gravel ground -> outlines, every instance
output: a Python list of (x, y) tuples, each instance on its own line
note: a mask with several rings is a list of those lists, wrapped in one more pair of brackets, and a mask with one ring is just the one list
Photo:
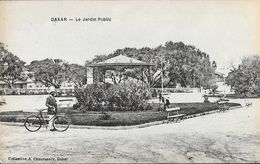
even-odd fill
[(58, 162), (63, 163), (78, 163), (127, 162), (221, 162), (225, 163), (230, 162), (260, 162), (260, 128), (259, 119), (260, 113), (258, 108), (260, 107), (260, 100), (250, 100), (255, 102), (252, 107), (236, 109), (223, 113), (216, 113), (199, 117), (184, 120), (179, 123), (173, 123), (165, 124), (144, 128), (140, 128), (124, 130), (83, 129), (69, 129), (65, 132), (51, 132), (44, 128), (37, 132), (32, 133), (27, 131), (24, 127), (15, 126), (11, 126), (0, 124), (1, 137), (0, 144), (0, 160), (5, 163), (46, 163), (54, 163)]

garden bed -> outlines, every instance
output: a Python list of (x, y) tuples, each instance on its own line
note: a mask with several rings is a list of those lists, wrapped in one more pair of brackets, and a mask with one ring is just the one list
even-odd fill
[[(180, 113), (188, 115), (196, 114), (210, 111), (217, 110), (218, 110), (218, 104), (216, 103), (173, 103), (171, 104), (170, 104), (169, 108), (178, 107), (179, 107), (182, 109), (178, 112)], [(161, 108), (159, 103), (153, 103), (153, 108), (159, 110)], [(236, 103), (228, 103), (226, 104), (230, 107), (236, 106), (240, 106), (240, 104)]]
[[(124, 126), (135, 125), (152, 122), (164, 120), (168, 117), (166, 112), (157, 111), (160, 109), (160, 104), (154, 102), (153, 106), (153, 110), (143, 111), (124, 111), (126, 112), (108, 111), (104, 112), (90, 111), (83, 113), (79, 111), (68, 108), (64, 108), (58, 111), (61, 113), (66, 113), (67, 117), (69, 117), (71, 121), (71, 124), (76, 125), (82, 125), (105, 126)], [(217, 103), (178, 103), (174, 104), (171, 104), (170, 107), (181, 107), (180, 113), (187, 114), (185, 115), (190, 115), (207, 112), (209, 111), (218, 110)], [(14, 111), (8, 112), (0, 112), (0, 121), (5, 122), (23, 122), (28, 115), (33, 114), (32, 112)], [(236, 106), (240, 106), (240, 104), (234, 103), (227, 103), (227, 105), (231, 107)]]
[[(241, 99), (256, 98), (260, 98), (260, 95), (258, 94), (247, 94), (245, 97), (245, 94), (226, 94), (225, 98), (226, 96), (226, 98)], [(219, 98), (223, 97), (223, 94), (219, 94), (217, 95), (210, 95), (207, 97), (215, 97)]]

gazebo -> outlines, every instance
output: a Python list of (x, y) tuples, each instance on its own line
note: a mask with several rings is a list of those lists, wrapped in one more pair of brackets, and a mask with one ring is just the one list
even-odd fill
[[(149, 90), (150, 88), (150, 82), (151, 78), (150, 73), (150, 67), (153, 66), (154, 66), (154, 64), (148, 63), (132, 58), (122, 55), (118, 55), (118, 56), (111, 58), (102, 62), (97, 63), (88, 65), (87, 67), (92, 67), (93, 69), (93, 83), (99, 82), (102, 80), (99, 76), (101, 72), (104, 80), (105, 78), (105, 74), (107, 70), (114, 70), (119, 71), (117, 70), (125, 71), (125, 69), (134, 68), (141, 68), (142, 70), (142, 78), (143, 76), (143, 70), (144, 68), (148, 69), (148, 80)], [(95, 69), (96, 71), (97, 74), (95, 74)], [(98, 77), (94, 77), (97, 75)]]

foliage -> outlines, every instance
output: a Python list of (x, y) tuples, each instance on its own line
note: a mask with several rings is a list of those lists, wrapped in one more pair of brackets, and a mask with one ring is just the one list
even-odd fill
[[(211, 85), (215, 85), (209, 80), (215, 78), (214, 73), (217, 65), (215, 61), (210, 62), (209, 55), (190, 45), (186, 45), (181, 42), (174, 43), (170, 41), (165, 43), (165, 46), (159, 46), (153, 49), (146, 47), (138, 49), (134, 48), (129, 48), (119, 49), (110, 54), (106, 55), (99, 55), (95, 57), (92, 61), (92, 63), (97, 63), (122, 54), (149, 63), (155, 64), (155, 66), (151, 68), (151, 77), (150, 85), (153, 87), (157, 87), (161, 85), (161, 72), (163, 73), (164, 79), (164, 87), (176, 86), (177, 83), (180, 83), (182, 87), (198, 87), (202, 86), (205, 88), (210, 88)], [(144, 75), (143, 77), (141, 68), (127, 69), (124, 74), (128, 77), (131, 77), (142, 81), (148, 84), (149, 73), (147, 69), (144, 69)], [(110, 72), (107, 76), (112, 78), (113, 77)], [(119, 81), (113, 81), (117, 83)], [(117, 75), (120, 76), (120, 73)]]
[(63, 82), (68, 78), (67, 73), (66, 67), (67, 63), (60, 59), (46, 59), (42, 60), (36, 60), (31, 62), (27, 67), (30, 71), (34, 72), (33, 78), (34, 77), (36, 81), (40, 82), (46, 86), (53, 86), (56, 88), (60, 88), (62, 82)]
[(88, 85), (82, 90), (82, 94), (76, 94), (79, 101), (83, 102), (83, 104), (87, 110), (98, 110), (96, 111), (105, 110), (146, 110), (150, 107), (147, 106), (145, 99), (146, 101), (149, 97), (149, 94), (148, 89), (146, 89), (139, 84), (132, 82), (128, 81), (124, 84), (115, 85), (103, 84), (92, 84)]
[(83, 86), (87, 81), (86, 67), (76, 64), (70, 64), (67, 62), (60, 59), (45, 59), (40, 61), (36, 60), (31, 62), (27, 67), (28, 69), (34, 73), (34, 75), (32, 75), (35, 79), (35, 80), (40, 82), (46, 86), (53, 86), (56, 88), (60, 88), (61, 84), (66, 81), (69, 82), (73, 82), (77, 85), (79, 86)]
[(73, 82), (78, 86), (80, 87), (86, 84), (87, 82), (87, 68), (83, 66), (76, 64), (68, 64), (66, 65), (67, 71), (67, 77), (69, 78), (68, 80)]
[(254, 94), (260, 94), (260, 57), (256, 55), (254, 56), (252, 56), (242, 59), (242, 63), (240, 64), (239, 65), (237, 69), (235, 68), (229, 72), (228, 76), (226, 79), (226, 83), (232, 87), (235, 91), (237, 93), (246, 95), (247, 93)]
[(0, 80), (5, 82), (6, 83), (7, 83), (10, 88), (13, 88), (14, 83), (19, 80), (26, 80), (26, 76), (22, 73), (24, 69), (25, 62), (23, 61), (18, 57), (14, 55), (6, 49), (6, 48), (3, 43), (0, 42)]

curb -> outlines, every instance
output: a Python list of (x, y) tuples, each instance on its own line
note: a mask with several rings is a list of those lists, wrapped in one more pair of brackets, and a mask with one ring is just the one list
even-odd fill
[[(220, 112), (219, 108), (218, 110), (215, 110), (201, 113), (197, 114), (196, 114), (185, 116), (182, 118), (185, 119), (201, 116), (215, 113), (219, 113)], [(231, 110), (241, 108), (244, 106), (240, 105), (238, 106), (234, 106), (229, 108), (229, 110)]]
[[(126, 126), (116, 126), (112, 127), (98, 126), (92, 126), (76, 125), (70, 125), (70, 127), (68, 128), (77, 129), (92, 129), (109, 130), (123, 130), (132, 129), (143, 128), (153, 126), (164, 124), (167, 121), (165, 120), (161, 121), (159, 121), (147, 123), (138, 125)], [(15, 126), (23, 127), (24, 125), (24, 123), (10, 122), (0, 122), (0, 125)]]
[(147, 123), (138, 125), (126, 126), (116, 126), (112, 127), (98, 126), (85, 126), (75, 125), (71, 125), (70, 128), (77, 129), (94, 129), (109, 130), (124, 130), (133, 129), (142, 128), (154, 126), (163, 124), (167, 121), (165, 120), (161, 121), (159, 121)]
[(244, 106), (240, 105), (238, 106), (230, 107), (229, 109), (231, 110), (239, 108), (242, 108)]

